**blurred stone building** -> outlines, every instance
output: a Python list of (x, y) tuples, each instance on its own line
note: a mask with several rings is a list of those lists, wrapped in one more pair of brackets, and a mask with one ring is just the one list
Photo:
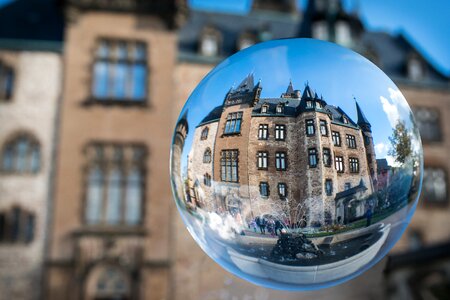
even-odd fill
[[(0, 10), (0, 191), (0, 299), (39, 299), (41, 292), (44, 258), (48, 241), (48, 219), (50, 214), (53, 171), (57, 129), (58, 111), (61, 95), (62, 57), (61, 59), (63, 24), (62, 16), (57, 7), (42, 5), (36, 1), (17, 1)], [(40, 30), (34, 30), (38, 26)]]
[(170, 262), (173, 250), (169, 243), (172, 237), (170, 211), (172, 199), (168, 174), (168, 164), (171, 138), (174, 91), (172, 83), (177, 51), (176, 35), (172, 29), (175, 9), (173, 1), (85, 1), (71, 0), (65, 2), (66, 21), (64, 55), (64, 89), (61, 116), (52, 223), (46, 269), (45, 299), (170, 299), (172, 290), (170, 283)]

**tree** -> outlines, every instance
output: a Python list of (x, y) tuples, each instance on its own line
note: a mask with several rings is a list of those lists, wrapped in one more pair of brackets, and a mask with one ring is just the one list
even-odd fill
[(393, 147), (388, 152), (389, 155), (394, 156), (396, 161), (403, 164), (406, 160), (412, 153), (411, 137), (406, 127), (404, 122), (398, 120), (398, 122), (393, 130), (393, 134), (389, 139)]

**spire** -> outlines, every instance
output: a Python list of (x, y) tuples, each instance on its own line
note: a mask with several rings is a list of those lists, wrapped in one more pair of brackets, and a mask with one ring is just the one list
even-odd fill
[(370, 131), (371, 124), (370, 123), (365, 116), (355, 98), (356, 107), (357, 111), (357, 123), (361, 128), (365, 129), (365, 128), (369, 130)]
[(292, 82), (291, 79), (285, 93), (288, 94), (290, 94), (294, 92), (293, 85), (292, 86)]
[(308, 98), (312, 99), (313, 98), (313, 94), (310, 87), (309, 88), (309, 83), (307, 82), (303, 93), (302, 98)]
[(253, 73), (249, 73), (245, 79), (240, 83), (236, 90), (252, 90), (254, 87), (254, 78)]

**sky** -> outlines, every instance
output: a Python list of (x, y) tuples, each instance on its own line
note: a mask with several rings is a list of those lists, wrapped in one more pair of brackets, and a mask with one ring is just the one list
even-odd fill
[[(360, 55), (346, 48), (327, 42), (310, 39), (285, 39), (258, 44), (239, 52), (225, 60), (203, 79), (191, 95), (181, 114), (188, 110), (187, 117), (190, 131), (186, 140), (182, 158), (185, 160), (191, 148), (195, 128), (208, 113), (215, 107), (222, 104), (225, 95), (232, 86), (237, 86), (249, 73), (253, 73), (255, 78), (255, 84), (260, 78), (262, 87), (261, 98), (279, 97), (286, 89), (291, 79), (294, 89), (299, 89), (303, 92), (306, 82), (329, 104), (341, 107), (353, 121), (357, 121), (355, 97), (371, 125), (377, 158), (387, 158), (388, 150), (390, 143), (388, 138), (392, 135), (392, 130), (399, 120), (403, 120), (411, 129), (410, 110), (403, 96), (394, 83), (376, 66)], [(388, 161), (393, 165), (393, 158), (389, 157)]]
[[(445, 74), (450, 75), (450, 0), (435, 0), (431, 1), (415, 0), (343, 0), (344, 6), (347, 10), (352, 10), (357, 7), (362, 20), (367, 29), (373, 31), (387, 31), (393, 33), (403, 33), (424, 56), (439, 70)], [(224, 12), (244, 14), (250, 10), (252, 0), (189, 0), (190, 8), (205, 10), (220, 11)], [(298, 0), (298, 7), (301, 9), (306, 7), (307, 0)]]

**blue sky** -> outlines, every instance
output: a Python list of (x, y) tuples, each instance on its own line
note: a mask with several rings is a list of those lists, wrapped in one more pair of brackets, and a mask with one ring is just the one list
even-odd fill
[(372, 126), (374, 141), (378, 158), (386, 157), (389, 144), (388, 138), (392, 133), (392, 129), (399, 119), (403, 119), (410, 127), (409, 115), (410, 111), (406, 101), (395, 85), (384, 73), (368, 60), (352, 51), (328, 42), (309, 39), (290, 39), (267, 42), (259, 44), (241, 51), (225, 60), (203, 79), (191, 95), (181, 115), (188, 109), (188, 120), (190, 131), (184, 148), (183, 159), (185, 159), (190, 150), (195, 128), (206, 115), (215, 107), (222, 104), (225, 95), (232, 85), (236, 86), (248, 74), (253, 72), (256, 81), (261, 78), (262, 88), (261, 97), (279, 97), (286, 89), (291, 79), (295, 88), (303, 91), (307, 80), (312, 89), (323, 95), (325, 101), (329, 104), (341, 107), (353, 120), (357, 122), (354, 96), (357, 100)]
[[(358, 10), (364, 24), (370, 30), (378, 30), (387, 31), (393, 33), (404, 33), (409, 39), (430, 62), (443, 73), (450, 75), (450, 0), (435, 0), (431, 1), (415, 0), (343, 0), (344, 6), (347, 10), (351, 10), (355, 8), (355, 4), (358, 3)], [(252, 0), (188, 0), (191, 7), (196, 9), (222, 11), (227, 12), (244, 14), (249, 11)], [(298, 0), (298, 5), (300, 9), (306, 7), (307, 0)]]

